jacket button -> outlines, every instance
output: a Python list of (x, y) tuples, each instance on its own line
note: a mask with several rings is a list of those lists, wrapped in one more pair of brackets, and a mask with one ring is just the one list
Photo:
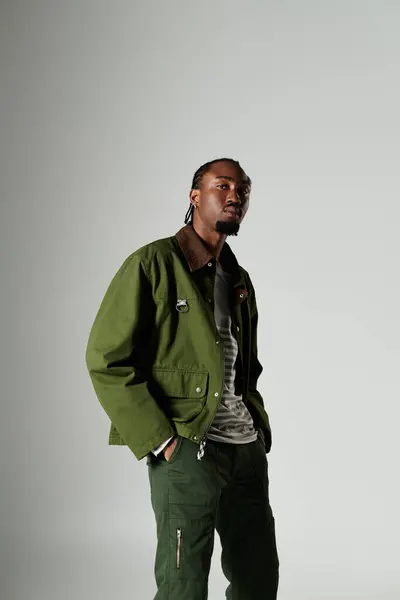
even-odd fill
[(244, 295), (242, 292), (240, 295), (240, 298), (243, 298), (244, 296)]
[(219, 395), (219, 393), (217, 392), (213, 395), (216, 397), (220, 396)]
[(200, 393), (202, 391), (201, 387), (197, 387), (196, 390), (197, 393)]
[(210, 261), (208, 264), (209, 267), (212, 267), (212, 263)]
[(237, 327), (237, 331), (240, 331), (240, 327), (238, 325)]

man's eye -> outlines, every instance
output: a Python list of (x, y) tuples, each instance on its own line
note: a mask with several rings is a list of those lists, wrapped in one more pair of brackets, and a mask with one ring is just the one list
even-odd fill
[(216, 186), (222, 188), (220, 189), (225, 189), (229, 188), (228, 184), (224, 183), (223, 184), (219, 184)]

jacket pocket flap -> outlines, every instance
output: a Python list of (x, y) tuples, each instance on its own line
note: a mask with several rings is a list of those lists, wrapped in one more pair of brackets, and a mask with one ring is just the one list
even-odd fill
[(174, 398), (202, 398), (207, 395), (209, 374), (205, 372), (192, 371), (180, 369), (154, 369), (152, 372), (153, 381), (159, 388), (160, 393), (164, 396)]

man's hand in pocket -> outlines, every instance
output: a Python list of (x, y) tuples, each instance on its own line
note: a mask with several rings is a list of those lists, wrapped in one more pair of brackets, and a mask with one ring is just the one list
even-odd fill
[(174, 437), (166, 447), (162, 450), (165, 459), (168, 463), (170, 457), (172, 454), (175, 448), (177, 441), (177, 437)]

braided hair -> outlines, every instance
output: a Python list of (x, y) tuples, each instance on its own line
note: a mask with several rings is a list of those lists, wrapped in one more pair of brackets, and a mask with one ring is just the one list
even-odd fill
[[(229, 162), (236, 165), (242, 169), (242, 168), (239, 162), (231, 158), (218, 158), (220, 159), (215, 159), (204, 164), (195, 172), (192, 182), (191, 189), (199, 189), (204, 175), (206, 174), (213, 164), (220, 162)], [(193, 222), (194, 205), (191, 202), (190, 205), (185, 216), (184, 223), (187, 224), (192, 224)], [(248, 178), (249, 184), (252, 181)]]

